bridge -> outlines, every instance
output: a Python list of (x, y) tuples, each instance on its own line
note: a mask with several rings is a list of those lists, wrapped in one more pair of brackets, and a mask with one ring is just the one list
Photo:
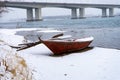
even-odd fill
[[(27, 21), (40, 20), (42, 20), (42, 8), (51, 7), (60, 8), (64, 8), (71, 9), (71, 18), (74, 19), (80, 18), (80, 19), (85, 17), (85, 8), (97, 8), (103, 10), (101, 11), (102, 13), (102, 17), (108, 17), (106, 16), (113, 17), (114, 15), (114, 8), (120, 8), (120, 5), (112, 4), (88, 4), (72, 3), (56, 3), (40, 2), (16, 2), (4, 1), (0, 1), (0, 3), (3, 5), (0, 5), (2, 7), (6, 7), (21, 8), (26, 9), (27, 17)], [(33, 8), (35, 12), (35, 18), (33, 18)], [(79, 18), (77, 14), (77, 13), (77, 9), (79, 9)], [(107, 15), (107, 9), (109, 9), (109, 15)]]

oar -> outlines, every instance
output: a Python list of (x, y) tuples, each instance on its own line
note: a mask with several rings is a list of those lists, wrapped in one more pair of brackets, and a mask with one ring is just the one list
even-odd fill
[(67, 39), (73, 36), (69, 35), (66, 35), (65, 36), (55, 37), (57, 38), (52, 38), (49, 40), (62, 40)]
[[(18, 44), (23, 46), (19, 47), (15, 47), (19, 49), (16, 50), (18, 51), (32, 47), (42, 43), (42, 41), (40, 37), (38, 37), (39, 41), (31, 43), (20, 44)], [(49, 40), (56, 39), (59, 37), (65, 35), (62, 33), (55, 35)], [(15, 48), (14, 45), (13, 47)]]
[(55, 35), (51, 38), (55, 38), (65, 35), (63, 33), (61, 33), (59, 34)]

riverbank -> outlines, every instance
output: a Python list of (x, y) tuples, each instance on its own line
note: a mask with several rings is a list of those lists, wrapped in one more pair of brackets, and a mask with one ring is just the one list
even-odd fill
[[(72, 28), (67, 28), (54, 30), (54, 28), (36, 28), (32, 29), (34, 28), (29, 28), (29, 30), (23, 30), (21, 29), (25, 29), (27, 28), (24, 28), (20, 29), (19, 31), (19, 28), (15, 34), (18, 35), (23, 36), (27, 39), (32, 41), (36, 41), (38, 40), (38, 36), (41, 36), (42, 34), (42, 38), (45, 39), (52, 37), (52, 36), (61, 32), (61, 33), (65, 32), (63, 33), (67, 35), (72, 35), (73, 38), (81, 38), (85, 37), (92, 36), (94, 37), (94, 41), (91, 44), (91, 46), (97, 47), (108, 48), (116, 49), (120, 49), (120, 35), (119, 37), (120, 32), (120, 28), (102, 28), (84, 29), (74, 28), (76, 29)], [(10, 29), (0, 29), (3, 31), (7, 31)], [(51, 31), (47, 32), (47, 29), (50, 29)], [(41, 31), (41, 29), (43, 30), (45, 31)], [(52, 32), (53, 30), (53, 34)], [(48, 33), (50, 32), (50, 34)], [(14, 32), (14, 29), (13, 30)], [(58, 30), (60, 31), (57, 31)]]
[[(8, 52), (12, 52), (16, 53), (24, 58), (28, 66), (32, 69), (33, 69), (33, 75), (34, 79), (39, 80), (64, 80), (66, 79), (71, 80), (75, 80), (79, 79), (84, 80), (115, 80), (113, 79), (118, 80), (120, 79), (119, 73), (120, 75), (120, 68), (119, 70), (120, 64), (119, 66), (120, 58), (120, 50), (96, 47), (83, 51), (79, 52), (75, 52), (67, 55), (57, 56), (53, 56), (51, 55), (52, 53), (45, 45), (41, 44), (31, 48), (21, 51), (17, 51), (14, 49), (10, 49), (10, 46), (9, 48), (6, 46), (13, 45), (15, 46), (21, 43), (23, 43), (37, 40), (38, 35), (43, 35), (45, 36), (42, 38), (49, 38), (53, 35), (59, 33), (63, 33), (67, 34), (71, 32), (71, 33), (73, 36), (76, 32), (69, 30), (65, 31), (65, 32), (62, 30), (57, 30), (49, 28), (21, 28), (19, 29), (0, 29), (0, 42), (2, 42), (2, 44), (0, 44), (0, 48), (8, 50)], [(85, 30), (86, 34), (84, 34), (85, 35), (80, 37), (88, 36), (91, 35), (87, 33), (88, 31), (95, 34), (92, 29)], [(112, 29), (108, 32), (114, 33), (118, 30), (119, 32), (119, 30), (114, 28), (115, 29)], [(97, 30), (95, 28), (96, 32), (101, 33), (101, 31), (103, 31), (102, 33), (102, 35), (104, 31), (103, 30)], [(33, 36), (37, 36), (35, 40), (31, 39)], [(48, 35), (48, 34), (52, 34), (48, 36), (50, 37), (44, 35)], [(106, 39), (108, 35), (106, 33)], [(101, 37), (100, 33), (99, 35), (99, 36)], [(83, 35), (82, 34), (78, 34), (81, 35)], [(2, 53), (0, 53), (0, 54), (4, 54)]]
[[(92, 42), (91, 46), (107, 48), (118, 49), (120, 49), (120, 35), (119, 37), (120, 31), (120, 17), (118, 16), (106, 18), (94, 17), (83, 19), (70, 19), (65, 16), (61, 18), (61, 16), (59, 17), (52, 17), (52, 20), (51, 18), (47, 18), (42, 21), (29, 22), (21, 21), (22, 22), (18, 21), (8, 22), (2, 23), (1, 21), (0, 25), (1, 29), (14, 29), (18, 28), (16, 29), (27, 28), (43, 28), (56, 29), (62, 31), (66, 31), (65, 34), (69, 34), (73, 36), (75, 38), (80, 38), (89, 36), (93, 36), (95, 39), (93, 43)], [(36, 41), (37, 39), (36, 35), (40, 35), (42, 34), (43, 36), (43, 33), (38, 34), (37, 30), (34, 30), (30, 31), (19, 31), (16, 33), (17, 35), (26, 36), (28, 40), (29, 39), (33, 41)], [(46, 34), (45, 32), (44, 38), (47, 38), (48, 36), (47, 32)]]

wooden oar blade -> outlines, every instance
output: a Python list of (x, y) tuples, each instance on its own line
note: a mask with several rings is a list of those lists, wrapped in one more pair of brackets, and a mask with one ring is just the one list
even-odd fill
[(65, 35), (63, 33), (61, 33), (59, 34), (55, 35), (51, 38), (55, 38)]

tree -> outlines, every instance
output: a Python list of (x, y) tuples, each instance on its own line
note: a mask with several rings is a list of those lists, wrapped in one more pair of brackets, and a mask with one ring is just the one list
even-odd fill
[[(0, 14), (4, 12), (7, 12), (7, 8), (5, 7), (5, 3), (4, 2), (1, 2), (1, 0), (0, 0)], [(2, 0), (3, 1), (3, 0)]]

